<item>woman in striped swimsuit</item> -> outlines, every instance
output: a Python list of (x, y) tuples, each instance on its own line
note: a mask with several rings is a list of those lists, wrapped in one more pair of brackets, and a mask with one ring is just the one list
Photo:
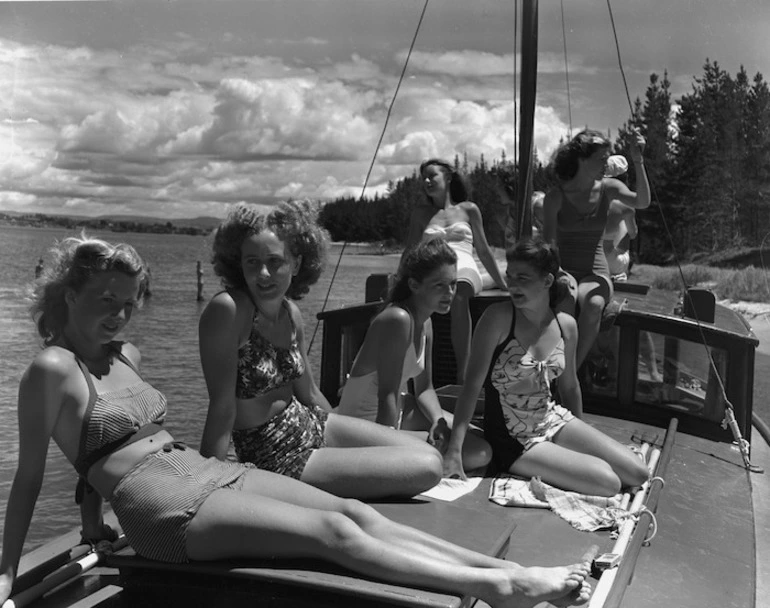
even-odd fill
[(139, 352), (131, 344), (114, 340), (140, 302), (147, 282), (147, 268), (133, 248), (84, 237), (67, 239), (54, 249), (54, 263), (45, 269), (38, 282), (33, 309), (46, 347), (36, 356), (21, 380), (18, 409), (20, 441), (18, 466), (7, 503), (0, 570), (0, 605), (11, 595), (24, 542), (41, 486), (51, 437), (94, 490), (84, 494), (81, 509), (84, 538), (94, 541), (115, 538), (115, 532), (103, 524), (102, 501), (108, 499), (129, 542), (140, 556), (166, 562), (236, 558), (321, 558), (373, 578), (479, 597), (493, 606), (534, 605), (547, 599), (561, 605), (571, 600), (583, 603), (589, 595), (587, 563), (555, 568), (527, 568), (471, 552), (385, 518), (359, 501), (341, 499), (286, 476), (203, 456), (174, 439), (162, 426), (166, 404), (163, 395), (142, 379), (138, 372)]
[[(576, 374), (575, 356), (577, 333), (575, 321), (569, 314), (554, 311), (550, 304), (559, 262), (555, 249), (539, 238), (521, 240), (507, 255), (508, 265), (506, 275), (512, 300), (490, 306), (481, 317), (474, 336), (468, 376), (455, 408), (454, 425), (445, 457), (445, 474), (464, 474), (461, 462), (461, 449), (480, 389), (485, 386), (485, 437), (493, 448), (493, 461), (499, 471), (527, 477), (540, 476), (544, 482), (566, 489), (592, 495), (613, 496), (623, 487), (640, 485), (648, 476), (643, 462), (629, 449), (582, 421), (582, 398)], [(551, 381), (558, 377), (563, 406), (556, 403), (551, 393)]]
[(553, 169), (560, 183), (546, 194), (544, 205), (544, 239), (558, 246), (563, 269), (577, 281), (577, 294), (572, 293), (557, 304), (557, 309), (577, 316), (579, 337), (576, 358), (577, 366), (582, 365), (598, 334), (605, 306), (610, 302), (613, 290), (610, 272), (604, 250), (603, 238), (610, 201), (617, 201), (635, 209), (647, 208), (650, 203), (650, 191), (643, 161), (644, 138), (637, 132), (632, 142), (630, 154), (636, 170), (638, 192), (634, 193), (618, 179), (604, 177), (606, 162), (610, 155), (610, 142), (598, 132), (587, 130), (579, 133), (571, 140), (556, 151), (552, 163)]

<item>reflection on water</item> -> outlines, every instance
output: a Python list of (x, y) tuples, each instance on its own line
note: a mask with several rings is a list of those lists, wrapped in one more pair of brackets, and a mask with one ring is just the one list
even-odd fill
[[(126, 241), (135, 246), (152, 269), (152, 295), (141, 310), (136, 313), (122, 338), (136, 344), (142, 353), (142, 369), (146, 379), (167, 395), (169, 406), (167, 426), (172, 433), (193, 446), (198, 447), (206, 413), (207, 399), (198, 356), (197, 321), (206, 303), (197, 301), (196, 261), (202, 260), (205, 299), (210, 298), (218, 289), (218, 282), (209, 265), (210, 240), (201, 236), (102, 233), (91, 232), (96, 236), (112, 241)], [(0, 513), (4, 513), (18, 455), (16, 400), (19, 381), (26, 367), (40, 349), (40, 340), (28, 313), (28, 304), (25, 300), (26, 287), (34, 278), (35, 265), (55, 240), (72, 234), (60, 229), (0, 227), (0, 335), (0, 471)], [(79, 525), (78, 511), (74, 503), (75, 473), (52, 441), (43, 487), (25, 546), (27, 550), (54, 536)], [(357, 255), (358, 250), (354, 247), (345, 250), (326, 309), (363, 302), (364, 284), (369, 274), (396, 270), (398, 256)], [(321, 280), (299, 304), (303, 314), (308, 341), (314, 333), (316, 313), (323, 307), (339, 248), (333, 248), (327, 270)], [(316, 375), (320, 365), (321, 339), (320, 328), (309, 356)]]

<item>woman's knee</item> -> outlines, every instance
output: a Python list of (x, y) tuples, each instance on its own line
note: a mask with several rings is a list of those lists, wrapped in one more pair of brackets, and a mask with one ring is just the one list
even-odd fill
[(592, 476), (592, 481), (597, 484), (597, 495), (610, 497), (614, 496), (620, 492), (622, 487), (622, 483), (620, 478), (611, 467), (607, 463), (603, 463), (603, 466), (597, 467)]
[(426, 444), (429, 450), (420, 450), (419, 455), (415, 459), (410, 458), (410, 462), (413, 462), (416, 466), (416, 481), (422, 486), (423, 484), (427, 488), (433, 487), (440, 482), (443, 471), (443, 459), (440, 453), (434, 448)]
[(645, 464), (641, 460), (636, 457), (633, 457), (633, 461), (628, 469), (629, 469), (623, 477), (623, 485), (629, 487), (634, 487), (639, 486), (649, 479), (649, 472)]
[(581, 315), (583, 315), (587, 318), (601, 320), (601, 318), (606, 302), (605, 298), (600, 295), (592, 295), (584, 300), (581, 306)]

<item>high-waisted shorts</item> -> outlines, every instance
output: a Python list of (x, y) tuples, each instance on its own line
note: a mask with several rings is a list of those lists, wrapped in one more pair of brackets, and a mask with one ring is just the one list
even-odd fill
[(329, 415), (326, 411), (314, 406), (306, 406), (293, 397), (291, 402), (279, 413), (262, 425), (246, 429), (233, 430), (232, 435), (235, 451), (239, 461), (252, 463), (259, 468), (299, 479), (310, 457), (315, 450), (326, 445), (324, 435), (326, 421)]
[(208, 496), (218, 489), (240, 490), (249, 466), (238, 463), (222, 461), (215, 458), (206, 458), (179, 442), (166, 444), (160, 451), (148, 455), (119, 481), (113, 492), (110, 503), (131, 546), (141, 557), (166, 562), (181, 563), (189, 561), (186, 549), (186, 533), (188, 525)]

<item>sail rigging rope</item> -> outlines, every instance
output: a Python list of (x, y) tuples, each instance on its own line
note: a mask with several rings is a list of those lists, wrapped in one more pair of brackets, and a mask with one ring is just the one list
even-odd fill
[(564, 1), (561, 0), (561, 20), (563, 39), (563, 48), (565, 69), (566, 89), (567, 94), (568, 114), (569, 127), (568, 134), (570, 140), (572, 137), (572, 123), (571, 104), (570, 87), (568, 63), (566, 33), (564, 11)]
[[(740, 451), (746, 469), (753, 472), (762, 472), (761, 468), (751, 464), (749, 456), (749, 443), (742, 435), (735, 417), (735, 408), (728, 398), (725, 385), (708, 345), (702, 323), (694, 306), (692, 306), (694, 318), (705, 351), (712, 371), (719, 387), (725, 406), (725, 416), (722, 424), (723, 428), (729, 428)], [(657, 195), (653, 181), (648, 177), (652, 198), (659, 201), (659, 208), (662, 224), (672, 246), (673, 257), (683, 286), (683, 298), (689, 298), (686, 281), (679, 258), (677, 254), (673, 236), (668, 224), (666, 217)], [(611, 0), (606, 0), (613, 33), (619, 67), (632, 119), (634, 112), (621, 55), (614, 18), (611, 5)]]
[[(408, 64), (414, 48), (428, 6), (429, 0), (425, 0), (409, 49), (407, 53), (397, 85), (387, 111), (382, 130), (374, 151), (364, 182), (359, 200), (359, 203), (364, 199), (368, 183), (380, 148), (385, 135), (395, 102), (406, 72)], [(345, 240), (340, 251), (320, 312), (322, 312), (326, 309), (333, 284), (340, 266), (343, 254), (349, 241)], [(311, 350), (320, 325), (320, 320), (317, 319), (312, 337), (308, 346), (308, 353)]]

